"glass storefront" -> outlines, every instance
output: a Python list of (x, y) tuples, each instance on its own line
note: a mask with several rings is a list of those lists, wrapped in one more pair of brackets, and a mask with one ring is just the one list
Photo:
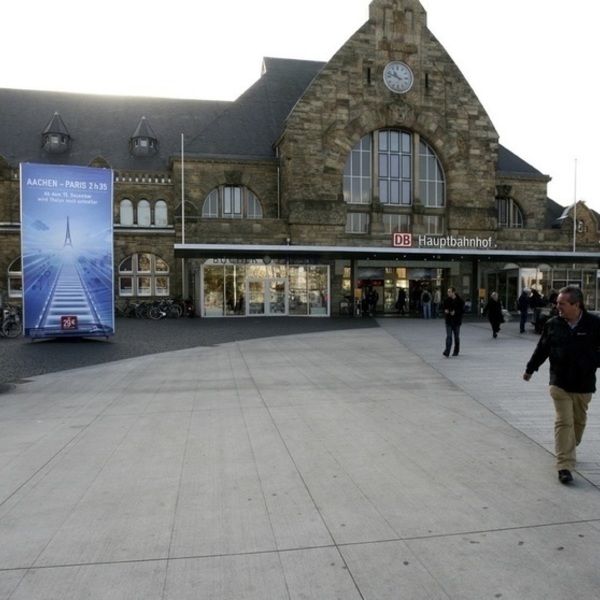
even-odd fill
[(599, 278), (600, 271), (596, 269), (551, 267), (550, 265), (543, 264), (536, 267), (519, 267), (515, 265), (509, 265), (501, 271), (487, 273), (485, 278), (486, 292), (497, 291), (504, 306), (510, 310), (515, 310), (517, 298), (524, 287), (537, 290), (543, 298), (548, 298), (552, 292), (568, 285), (573, 285), (581, 288), (584, 294), (585, 307), (591, 310), (599, 310)]
[(329, 265), (293, 264), (275, 262), (267, 264), (257, 261), (225, 261), (217, 259), (209, 259), (202, 265), (200, 281), (201, 315), (205, 317), (241, 316), (330, 316)]

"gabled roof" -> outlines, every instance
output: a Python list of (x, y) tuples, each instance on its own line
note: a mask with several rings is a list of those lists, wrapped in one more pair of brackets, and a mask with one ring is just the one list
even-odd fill
[(499, 145), (497, 171), (504, 174), (523, 175), (527, 175), (541, 177), (545, 177), (542, 173), (529, 164), (502, 145)]
[(241, 156), (250, 157), (275, 157), (274, 144), (283, 129), (285, 121), (299, 99), (326, 63), (313, 61), (271, 58), (263, 58), (263, 72), (259, 80), (255, 83), (205, 129), (192, 139), (186, 146), (186, 152), (191, 154)]
[[(197, 155), (275, 158), (274, 144), (282, 132), (288, 115), (326, 63), (322, 62), (266, 57), (263, 63), (263, 72), (260, 78), (234, 102), (96, 95), (0, 89), (0, 155), (15, 166), (22, 162), (59, 162), (65, 164), (86, 165), (99, 156), (104, 157), (115, 170), (162, 170), (167, 169), (170, 157), (180, 155), (182, 133), (186, 154)], [(55, 122), (53, 116), (69, 124), (68, 132), (74, 140), (70, 150), (55, 157), (44, 153), (40, 144), (40, 136), (46, 125)], [(546, 176), (500, 144), (497, 171), (504, 174), (538, 177)], [(152, 156), (134, 157), (129, 152), (130, 131), (140, 132), (146, 126), (159, 143), (159, 151)]]

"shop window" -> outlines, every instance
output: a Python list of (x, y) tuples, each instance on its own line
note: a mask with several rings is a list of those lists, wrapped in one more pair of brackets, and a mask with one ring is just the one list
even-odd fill
[[(403, 130), (381, 130), (365, 135), (351, 151), (344, 169), (343, 184), (343, 199), (350, 204), (370, 204), (375, 196), (383, 205), (396, 206), (412, 206), (414, 202), (415, 174), (416, 170), (415, 145), (418, 141), (418, 189), (421, 201), (426, 207), (445, 207), (445, 177), (440, 162), (431, 147), (417, 135)], [(376, 156), (376, 175), (372, 175), (374, 155)]]
[(138, 296), (142, 297), (157, 296), (168, 296), (170, 291), (169, 266), (163, 259), (153, 254), (147, 253), (137, 253), (125, 258), (119, 265), (119, 296)]
[(346, 233), (364, 234), (368, 233), (369, 227), (369, 214), (365, 213), (349, 212), (346, 217), (346, 227), (345, 229)]
[(202, 217), (207, 218), (216, 218), (263, 219), (263, 214), (262, 205), (256, 196), (248, 189), (242, 186), (222, 186), (213, 189), (205, 199), (202, 208)]
[(22, 275), (21, 256), (11, 262), (8, 268), (8, 298), (22, 298)]
[(522, 228), (524, 225), (523, 215), (519, 207), (513, 199), (509, 198), (498, 198), (497, 201), (498, 226), (508, 228)]

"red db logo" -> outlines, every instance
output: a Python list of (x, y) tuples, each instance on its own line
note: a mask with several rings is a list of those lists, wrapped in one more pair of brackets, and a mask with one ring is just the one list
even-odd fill
[(393, 247), (412, 247), (412, 234), (408, 233), (393, 233)]

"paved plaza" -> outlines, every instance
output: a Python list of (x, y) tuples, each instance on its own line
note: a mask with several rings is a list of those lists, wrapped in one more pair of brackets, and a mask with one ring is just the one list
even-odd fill
[[(373, 322), (373, 327), (347, 325), (321, 331), (254, 337), (129, 358), (21, 379), (0, 395), (0, 599), (5, 600), (482, 600), (587, 600), (598, 597), (600, 586), (600, 398), (593, 399), (574, 483), (566, 487), (557, 481), (553, 453), (553, 411), (548, 395), (547, 364), (526, 384), (520, 376), (539, 336), (530, 332), (519, 336), (517, 322), (506, 323), (495, 341), (488, 323), (474, 318), (463, 325), (460, 357), (443, 357), (445, 331), (442, 320), (386, 318)], [(78, 354), (92, 351), (95, 343), (79, 345)], [(45, 345), (37, 343), (25, 351), (43, 353)]]

